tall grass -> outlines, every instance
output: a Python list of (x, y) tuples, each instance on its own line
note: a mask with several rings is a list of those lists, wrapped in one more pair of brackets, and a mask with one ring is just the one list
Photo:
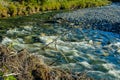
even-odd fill
[(17, 15), (26, 15), (36, 13), (40, 11), (45, 11), (54, 10), (67, 9), (84, 8), (93, 7), (102, 6), (106, 5), (110, 3), (110, 1), (106, 0), (19, 0), (21, 1), (17, 0), (0, 0), (0, 17), (16, 16)]
[(53, 9), (51, 10), (56, 9), (68, 9), (81, 8), (94, 7), (101, 6), (111, 3), (107, 0), (47, 0), (43, 3), (42, 8), (43, 12), (45, 10), (50, 10)]

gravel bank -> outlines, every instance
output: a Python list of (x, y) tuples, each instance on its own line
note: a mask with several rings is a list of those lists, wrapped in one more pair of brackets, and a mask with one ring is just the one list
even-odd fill
[(90, 8), (82, 9), (67, 13), (63, 13), (55, 15), (54, 18), (56, 19), (61, 18), (70, 22), (74, 22), (76, 26), (77, 25), (80, 25), (81, 27), (88, 28), (88, 27), (90, 28), (102, 30), (107, 31), (118, 33), (120, 33), (120, 4), (118, 3), (113, 3), (112, 5), (103, 7), (94, 8)]

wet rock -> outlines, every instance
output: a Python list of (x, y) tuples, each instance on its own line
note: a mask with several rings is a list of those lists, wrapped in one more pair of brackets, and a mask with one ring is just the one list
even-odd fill
[(32, 36), (28, 36), (24, 37), (25, 44), (26, 43), (34, 43), (41, 42), (41, 41), (39, 37), (40, 36), (34, 35), (30, 35)]
[(14, 37), (20, 36), (21, 38), (21, 36), (30, 35), (32, 33), (29, 31), (24, 30), (26, 29), (14, 28), (16, 29), (11, 29), (6, 32), (7, 35), (11, 37), (15, 36)]
[(24, 44), (16, 44), (14, 42), (12, 46), (15, 50), (20, 51), (26, 48)]
[(17, 38), (17, 41), (22, 44), (24, 44), (25, 43), (23, 39), (21, 38)]
[(107, 73), (110, 74), (112, 76), (116, 77), (116, 79), (119, 79), (120, 78), (119, 74), (120, 76), (120, 70), (111, 70)]
[[(118, 33), (120, 33), (119, 25), (120, 19), (117, 17), (120, 17), (120, 10), (119, 12), (120, 6), (118, 5), (114, 6), (108, 6), (93, 8), (82, 9), (67, 13), (61, 13), (54, 16), (54, 18), (61, 18), (71, 23), (73, 23), (77, 25), (81, 25), (79, 26), (82, 27), (86, 29), (90, 28), (94, 29), (98, 29), (100, 30), (113, 32)], [(112, 5), (114, 5), (113, 3)]]
[(91, 65), (87, 62), (86, 61), (79, 63), (81, 64), (85, 67), (89, 69), (91, 69)]
[(24, 30), (28, 31), (32, 31), (33, 27), (34, 26), (21, 26), (25, 29)]
[(2, 42), (0, 43), (4, 45), (9, 45), (12, 41), (10, 38), (7, 37), (3, 38)]
[(119, 54), (120, 54), (120, 49), (119, 49), (114, 53)]
[(91, 44), (92, 46), (93, 43), (92, 39), (91, 41), (90, 39), (89, 44)]
[(107, 63), (106, 64), (102, 64), (102, 65), (105, 69), (110, 70), (114, 69), (115, 66), (113, 65), (115, 64)]
[(32, 36), (28, 36), (24, 37), (24, 39), (25, 43), (32, 43), (33, 41), (32, 40)]
[(48, 44), (54, 41), (57, 37), (58, 36), (42, 36), (44, 37), (40, 37), (40, 39), (44, 44)]

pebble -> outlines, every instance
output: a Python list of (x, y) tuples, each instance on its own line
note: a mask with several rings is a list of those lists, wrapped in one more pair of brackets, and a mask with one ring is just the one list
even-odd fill
[[(70, 24), (75, 25), (75, 24), (79, 25), (84, 28), (90, 28), (102, 30), (107, 31), (118, 33), (120, 33), (120, 17), (119, 19), (120, 15), (120, 5), (116, 5), (117, 6), (108, 6), (93, 8), (88, 8), (84, 9), (76, 10), (72, 12), (72, 11), (68, 13), (67, 12), (65, 13), (61, 13), (54, 16), (55, 19), (58, 19), (59, 18), (70, 22)], [(114, 5), (116, 4), (112, 4)]]

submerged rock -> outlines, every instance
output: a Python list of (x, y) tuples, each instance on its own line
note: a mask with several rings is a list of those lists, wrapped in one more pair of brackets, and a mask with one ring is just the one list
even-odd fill
[(7, 37), (3, 38), (2, 42), (0, 43), (4, 45), (9, 45), (12, 41), (10, 38)]

